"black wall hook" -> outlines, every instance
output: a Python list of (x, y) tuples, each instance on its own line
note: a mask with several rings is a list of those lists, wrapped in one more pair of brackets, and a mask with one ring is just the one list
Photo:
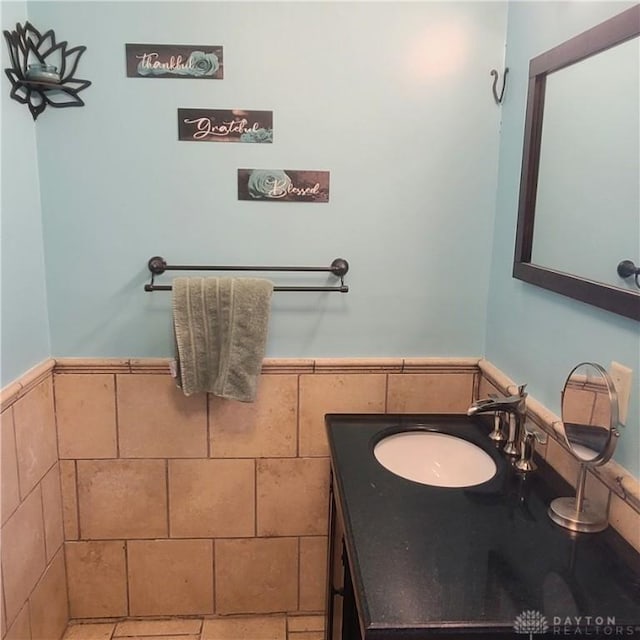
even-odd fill
[(492, 90), (495, 102), (499, 105), (503, 103), (504, 94), (506, 86), (506, 80), (509, 69), (505, 68), (503, 76), (502, 88), (499, 95), (497, 91), (497, 85), (499, 74), (496, 69), (491, 69), (490, 75), (494, 77), (493, 83)]

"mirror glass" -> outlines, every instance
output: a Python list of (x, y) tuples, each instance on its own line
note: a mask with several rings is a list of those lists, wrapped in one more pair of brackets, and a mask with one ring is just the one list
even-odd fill
[(585, 362), (578, 365), (573, 369), (566, 380), (562, 394), (562, 422), (566, 441), (573, 454), (583, 463), (601, 464), (607, 461), (613, 453), (618, 422), (617, 397), (614, 386), (609, 375), (600, 365)]
[(638, 263), (640, 228), (640, 166), (640, 40), (635, 38), (561, 70), (547, 75), (546, 82), (531, 262), (617, 287), (635, 289), (633, 278), (623, 279), (617, 273), (616, 266), (626, 255)]
[(524, 139), (513, 276), (529, 283), (636, 320), (640, 320), (640, 292), (633, 279), (618, 275), (618, 263), (627, 260), (640, 264), (640, 123), (640, 8), (638, 4), (530, 60)]

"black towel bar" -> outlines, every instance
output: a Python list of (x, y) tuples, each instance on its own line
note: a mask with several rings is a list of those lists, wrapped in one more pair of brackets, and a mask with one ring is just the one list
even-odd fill
[(329, 272), (340, 278), (340, 286), (331, 287), (313, 286), (274, 286), (274, 291), (311, 292), (335, 292), (348, 293), (349, 287), (344, 284), (343, 278), (350, 268), (346, 260), (339, 258), (335, 259), (329, 267), (303, 266), (299, 267), (289, 266), (228, 266), (198, 265), (169, 265), (161, 256), (154, 256), (148, 262), (148, 267), (151, 273), (151, 282), (143, 287), (146, 292), (161, 291), (168, 291), (172, 289), (171, 285), (154, 285), (154, 277), (170, 270), (199, 271), (268, 271), (291, 272)]

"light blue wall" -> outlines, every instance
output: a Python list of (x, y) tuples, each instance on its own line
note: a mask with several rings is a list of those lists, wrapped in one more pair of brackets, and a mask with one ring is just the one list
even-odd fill
[[(563, 378), (578, 360), (619, 361), (639, 371), (640, 340), (636, 323), (511, 279), (528, 59), (628, 6), (609, 3), (511, 3), (509, 26), (509, 84), (502, 112), (502, 140), (497, 135), (500, 112), (491, 99), (489, 69), (503, 67), (506, 8), (503, 3), (333, 3), (32, 2), (28, 17), (41, 29), (52, 28), (71, 44), (88, 45), (78, 75), (92, 80), (84, 108), (46, 111), (34, 126), (25, 107), (9, 100), (4, 79), (2, 105), (2, 383), (8, 382), (51, 353), (61, 356), (165, 356), (171, 353), (169, 293), (144, 294), (147, 258), (159, 253), (172, 262), (325, 264), (338, 255), (350, 260), (349, 295), (275, 294), (268, 350), (269, 356), (483, 355), (516, 379), (529, 382), (532, 394), (557, 411)], [(225, 81), (128, 80), (124, 73), (125, 42), (224, 44)], [(176, 109), (180, 107), (273, 109), (276, 141), (270, 146), (176, 142)], [(234, 183), (237, 167), (324, 169), (331, 170), (331, 202), (327, 205), (237, 202)], [(638, 384), (618, 460), (638, 474)], [(48, 338), (34, 133), (37, 137), (52, 350)], [(3, 29), (24, 18), (24, 3), (3, 3)]]
[[(49, 333), (44, 271), (43, 245), (37, 155), (34, 123), (26, 107), (9, 98), (11, 87), (6, 75), (2, 72), (1, 89), (1, 145), (2, 153), (0, 242), (1, 246), (0, 270), (1, 274), (1, 290), (0, 387), (5, 385), (50, 355)], [(1, 16), (3, 29), (13, 30), (18, 22), (23, 23), (27, 15), (26, 2), (13, 3), (1, 2)], [(0, 61), (3, 69), (10, 66), (6, 47), (3, 40)]]
[[(148, 3), (30, 2), (30, 18), (43, 28), (51, 27), (71, 43), (88, 47), (77, 74), (94, 82), (83, 94), (87, 107), (46, 112), (37, 124), (53, 355), (65, 356), (168, 356), (172, 351), (169, 293), (143, 293), (148, 258), (159, 253), (172, 263), (328, 264), (335, 256), (350, 260), (349, 295), (275, 293), (267, 355), (272, 356), (477, 355), (483, 354), (497, 165), (499, 110), (492, 100), (490, 68), (503, 68), (506, 9), (505, 3), (321, 2)], [(125, 78), (124, 46), (126, 42), (220, 44), (226, 48), (224, 81), (148, 80)], [(177, 142), (177, 107), (273, 109), (276, 139), (273, 146)], [(237, 202), (236, 169), (240, 167), (331, 170), (330, 204)]]
[[(567, 374), (574, 364), (586, 360), (598, 362), (607, 368), (612, 359), (633, 368), (635, 377), (627, 428), (623, 434), (616, 459), (637, 476), (640, 468), (640, 335), (638, 323), (511, 278), (517, 211), (527, 86), (528, 63), (531, 58), (629, 7), (632, 3), (586, 2), (516, 2), (509, 5), (507, 41), (507, 65), (510, 70), (507, 97), (503, 106), (497, 203), (487, 322), (486, 357), (516, 381), (528, 383), (530, 392), (552, 410), (559, 412), (560, 392)], [(577, 252), (583, 250), (568, 242), (565, 250)]]

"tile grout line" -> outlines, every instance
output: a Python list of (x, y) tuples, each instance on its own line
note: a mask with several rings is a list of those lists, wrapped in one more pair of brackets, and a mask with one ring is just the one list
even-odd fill
[(42, 524), (43, 538), (44, 550), (45, 566), (47, 563), (48, 553), (49, 551), (47, 541), (46, 520), (45, 515), (44, 498), (42, 488), (42, 483), (45, 477), (48, 475), (49, 471), (47, 471), (38, 482), (36, 486), (40, 488), (40, 501)]
[(388, 412), (388, 407), (389, 385), (389, 375), (388, 372), (385, 376), (385, 382), (384, 403), (384, 409), (383, 413), (387, 414)]
[(19, 470), (18, 457), (18, 452), (16, 432), (15, 419), (14, 404), (9, 409), (11, 413), (11, 426), (13, 433), (14, 454), (16, 463), (16, 474), (18, 489), (18, 504), (14, 510), (7, 519), (8, 520), (22, 503), (22, 490)]
[[(298, 584), (297, 593), (297, 603), (296, 607), (297, 611), (300, 611), (300, 601), (301, 579), (301, 549), (300, 538), (299, 535), (296, 539), (297, 549), (297, 575), (297, 580)], [(288, 616), (287, 618), (287, 634), (288, 632)]]
[(56, 449), (58, 460), (61, 460), (60, 444), (57, 409), (57, 402), (56, 383), (55, 376), (52, 371), (51, 379), (52, 383), (52, 393), (54, 426), (55, 430), (56, 440)]
[[(20, 613), (26, 605), (29, 605), (29, 623), (31, 620), (31, 612), (30, 601), (36, 590), (53, 564), (59, 552), (62, 552), (65, 556), (64, 547), (60, 547), (53, 556), (50, 562), (45, 559), (45, 568), (39, 576), (31, 590), (29, 592), (18, 612), (6, 630), (7, 631), (16, 621)], [(66, 570), (66, 562), (65, 564), (65, 572)]]
[(591, 409), (591, 412), (589, 420), (589, 424), (598, 424), (593, 421), (593, 416), (596, 411), (596, 407), (597, 397), (596, 393), (591, 392), (593, 393), (593, 397)]
[(301, 383), (301, 374), (297, 375), (296, 392), (296, 448), (295, 457), (300, 457), (300, 417), (301, 413), (300, 409)]
[(78, 459), (73, 460), (74, 478), (74, 483), (76, 498), (75, 503), (75, 509), (77, 536), (77, 540), (82, 540), (81, 529), (80, 506), (79, 478), (78, 467)]
[(258, 537), (258, 477), (258, 460), (254, 458), (253, 462), (254, 470), (254, 528), (253, 537), (256, 538)]
[[(151, 537), (147, 536), (143, 537), (125, 538), (131, 542), (140, 542), (144, 541), (148, 542), (159, 541), (183, 541), (196, 540), (200, 541), (213, 540), (233, 541), (264, 540), (270, 540), (288, 538), (302, 538), (306, 539), (321, 538), (327, 538), (326, 534), (316, 533), (298, 535), (290, 533), (273, 535), (269, 534), (253, 536), (243, 535), (225, 535), (220, 537), (214, 538), (210, 536), (197, 536), (193, 535), (183, 536), (175, 536), (171, 538), (163, 537)], [(84, 540), (70, 540), (65, 542), (86, 542), (105, 543), (121, 541), (125, 539), (121, 537), (115, 538), (97, 537)], [(179, 616), (190, 615), (197, 615), (195, 614), (174, 614)]]
[[(128, 544), (129, 540), (123, 540), (124, 548), (125, 570), (125, 588), (127, 617), (131, 617), (130, 597), (129, 580), (129, 555)], [(117, 623), (114, 627), (113, 633), (115, 634)]]
[(29, 492), (25, 497), (25, 498), (20, 500), (20, 503), (16, 509), (10, 515), (5, 523), (14, 515), (16, 510), (21, 506), (38, 487), (41, 483), (42, 479), (52, 470), (59, 461), (55, 461), (51, 466), (46, 469), (41, 478), (37, 481)]
[[(211, 541), (212, 545), (212, 589), (213, 593), (212, 595), (213, 599), (212, 606), (213, 615), (216, 615), (217, 610), (216, 603), (217, 594), (216, 575), (216, 562), (215, 558), (216, 554), (216, 539), (212, 537)], [(204, 619), (203, 617), (200, 632), (200, 638), (204, 631)]]
[(119, 422), (118, 399), (118, 383), (117, 376), (114, 372), (113, 376), (114, 390), (114, 411), (116, 438), (116, 458), (120, 459), (120, 427)]
[(109, 640), (113, 640), (115, 637), (115, 632), (117, 625), (117, 623), (114, 623), (111, 633), (109, 637)]
[(165, 487), (166, 501), (165, 499), (166, 513), (167, 538), (171, 540), (171, 529), (170, 506), (170, 489), (169, 466), (169, 459), (165, 459)]
[(6, 601), (4, 584), (4, 580), (2, 580), (2, 584), (0, 587), (0, 597), (2, 601), (0, 604), (1, 609), (0, 610), (0, 615), (2, 615), (4, 619), (5, 635), (7, 635), (10, 627), (8, 623), (6, 612)]
[[(58, 484), (60, 492), (61, 520), (62, 518), (62, 544), (64, 548), (66, 541), (66, 535), (64, 523), (64, 500), (62, 488), (62, 469), (61, 462), (62, 461), (58, 460)], [(65, 568), (66, 566), (66, 550), (65, 552)], [(68, 593), (68, 586), (67, 588), (67, 595)]]
[[(15, 514), (22, 505), (30, 496), (33, 492), (40, 484), (42, 480), (53, 468), (60, 460), (56, 460), (50, 467), (46, 469), (42, 476), (35, 484), (30, 490), (24, 498), (21, 497), (21, 489), (18, 485), (18, 493), (19, 491), (18, 499), (18, 503), (14, 510), (8, 515), (2, 527), (4, 527)], [(16, 471), (18, 479), (18, 484), (20, 484), (18, 471)], [(17, 444), (16, 446), (16, 466), (17, 464)], [(15, 430), (14, 432), (14, 443), (15, 441)]]
[(206, 396), (206, 455), (207, 459), (212, 458), (211, 437), (211, 394), (207, 393)]

